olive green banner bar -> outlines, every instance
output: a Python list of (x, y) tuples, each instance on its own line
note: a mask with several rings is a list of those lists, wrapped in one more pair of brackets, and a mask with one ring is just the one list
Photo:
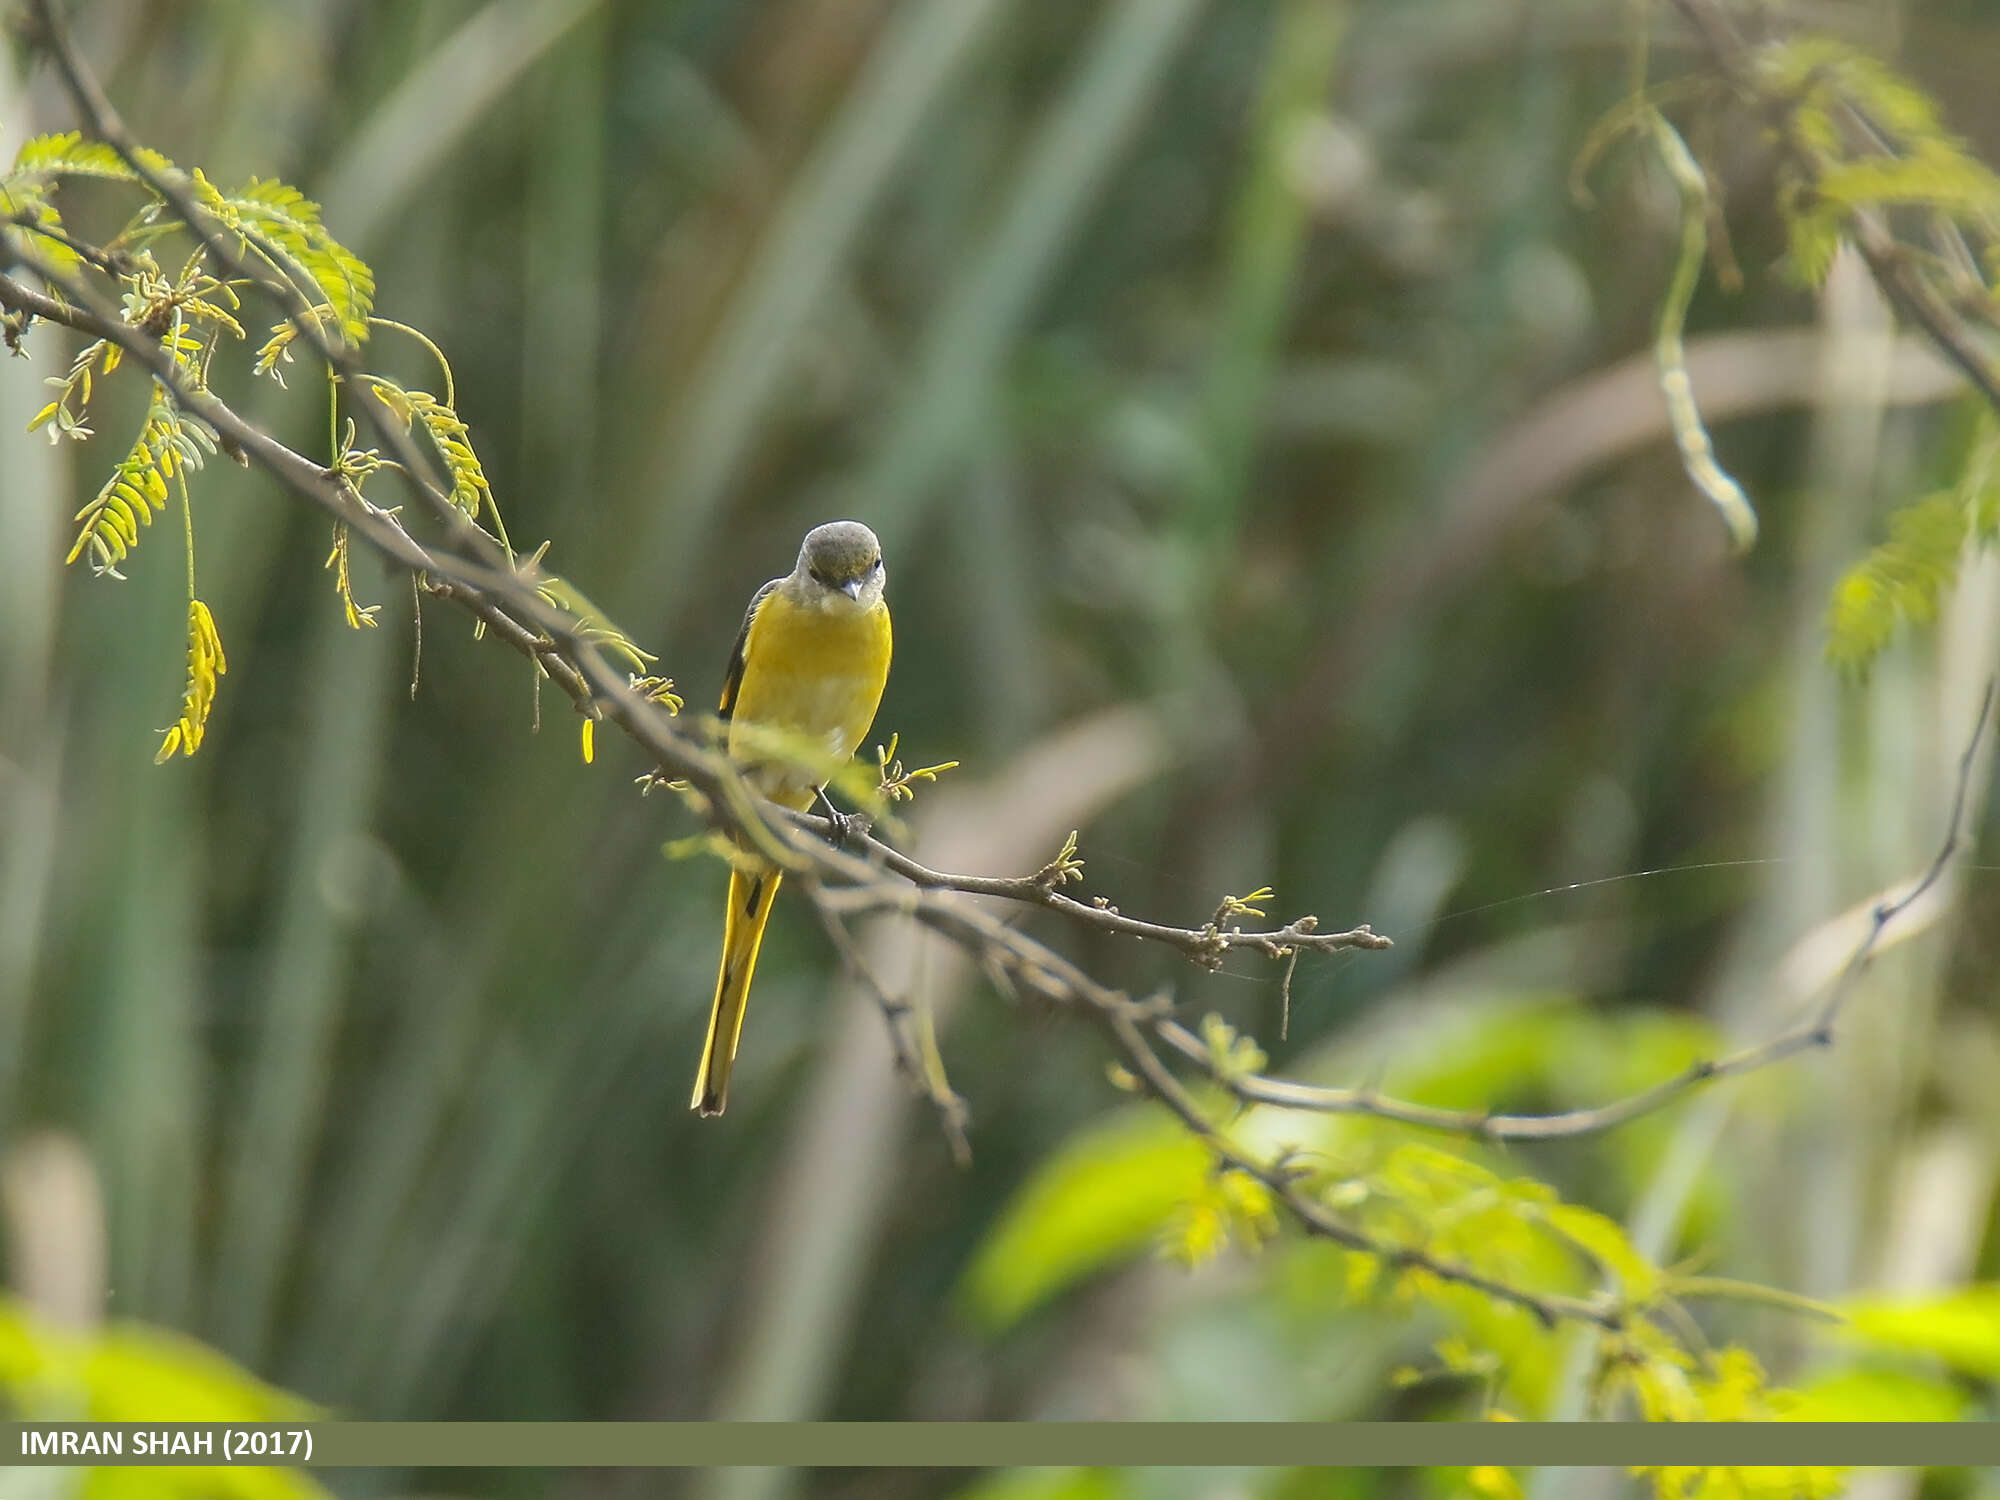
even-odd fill
[(1171, 1466), (1703, 1465), (1986, 1466), (2000, 1464), (2000, 1424), (1081, 1423), (384, 1423), (334, 1422), (303, 1425), (167, 1423), (0, 1423), (0, 1468), (41, 1464), (310, 1465), (318, 1467), (978, 1467), (1018, 1465)]

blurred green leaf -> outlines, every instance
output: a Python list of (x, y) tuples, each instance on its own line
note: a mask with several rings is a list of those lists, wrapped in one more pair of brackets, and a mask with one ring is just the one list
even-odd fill
[(1879, 1347), (1935, 1355), (1956, 1371), (2000, 1382), (2000, 1283), (1981, 1283), (1933, 1298), (1906, 1301), (1864, 1300), (1845, 1305), (1853, 1333)]
[[(46, 1327), (17, 1299), (0, 1296), (0, 1388), (6, 1409), (23, 1419), (113, 1422), (263, 1422), (308, 1420), (319, 1414), (308, 1402), (264, 1383), (204, 1345), (170, 1331), (133, 1323), (115, 1324), (100, 1332), (83, 1337)], [(184, 1496), (191, 1500), (317, 1500), (326, 1493), (299, 1469), (220, 1465), (182, 1468), (111, 1468), (90, 1470), (82, 1492), (88, 1500), (116, 1500)]]
[(1625, 1297), (1638, 1302), (1649, 1301), (1658, 1287), (1658, 1271), (1639, 1253), (1621, 1225), (1592, 1209), (1572, 1204), (1554, 1203), (1544, 1211), (1548, 1224), (1565, 1238), (1587, 1253), (1602, 1269), (1617, 1277)]
[[(1583, 1008), (1576, 996), (1562, 992), (1495, 992), (1418, 1048), (1399, 1049), (1384, 1072), (1383, 1091), (1437, 1107), (1460, 1109), (1527, 1107), (1569, 1108), (1594, 1104), (1657, 1084), (1719, 1050), (1720, 1039), (1713, 1026), (1699, 1016), (1664, 1010), (1629, 1009), (1607, 1014)], [(1335, 1083), (1355, 1062), (1338, 1042), (1323, 1056), (1300, 1066), (1300, 1074)]]
[[(984, 1328), (997, 1333), (1079, 1279), (1147, 1252), (1164, 1230), (1183, 1224), (1189, 1206), (1206, 1202), (1207, 1156), (1179, 1128), (1150, 1109), (1122, 1113), (1080, 1134), (1051, 1155), (1023, 1185), (983, 1244), (960, 1290), (965, 1304)], [(1560, 1104), (1591, 1102), (1669, 1076), (1712, 1048), (1713, 1033), (1700, 1021), (1663, 1014), (1602, 1017), (1579, 1011), (1564, 997), (1539, 1010), (1508, 1007), (1453, 1030), (1416, 1064), (1389, 1070), (1394, 1091), (1427, 1103), (1458, 1107), (1553, 1095)], [(1385, 1183), (1426, 1202), (1449, 1201), (1478, 1190), (1500, 1193), (1494, 1205), (1510, 1216), (1517, 1200), (1577, 1244), (1620, 1277), (1630, 1295), (1647, 1296), (1657, 1279), (1614, 1221), (1577, 1206), (1541, 1202), (1553, 1194), (1527, 1177), (1503, 1181), (1450, 1142), (1429, 1138), (1397, 1147), (1383, 1167)], [(1322, 1145), (1377, 1128), (1366, 1120), (1329, 1118), (1285, 1121), (1290, 1136)], [(1538, 1276), (1559, 1273), (1524, 1220), (1507, 1241)], [(1267, 1112), (1253, 1111), (1244, 1121), (1252, 1130)]]
[(1954, 486), (1906, 504), (1890, 516), (1890, 536), (1851, 566), (1835, 585), (1826, 614), (1827, 654), (1835, 666), (1863, 675), (1901, 626), (1926, 627), (1936, 622), (1943, 599), (1956, 583), (1967, 539), (1990, 542), (2000, 514), (2000, 428), (1995, 427), (1991, 413), (1981, 407), (1965, 464)]
[(1010, 1203), (978, 1252), (961, 1287), (961, 1299), (971, 1314), (989, 1333), (1002, 1331), (1049, 1298), (1093, 1272), (1142, 1252), (1179, 1206), (1199, 1192), (1208, 1169), (1207, 1152), (1186, 1131), (1155, 1108), (1120, 1111), (1096, 1127), (1086, 1128), (1042, 1163)]
[(20, 1411), (32, 1412), (37, 1393), (48, 1387), (73, 1386), (80, 1391), (90, 1421), (268, 1421), (305, 1419), (314, 1413), (311, 1403), (262, 1382), (232, 1362), (194, 1340), (166, 1330), (135, 1323), (113, 1324), (100, 1333), (81, 1337), (45, 1326), (20, 1300), (0, 1294), (0, 1382)]
[(1795, 1403), (1784, 1414), (1784, 1420), (1810, 1422), (1897, 1421), (1956, 1421), (1964, 1419), (1967, 1404), (1965, 1394), (1948, 1382), (1896, 1371), (1859, 1368), (1842, 1370), (1817, 1377), (1794, 1388)]

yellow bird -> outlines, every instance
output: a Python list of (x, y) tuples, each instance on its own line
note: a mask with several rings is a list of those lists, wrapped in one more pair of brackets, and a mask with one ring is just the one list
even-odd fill
[[(793, 765), (758, 763), (742, 729), (749, 726), (785, 731), (823, 744), (836, 763), (851, 757), (872, 724), (886, 683), (892, 652), (890, 618), (883, 596), (885, 575), (878, 538), (859, 522), (837, 520), (807, 533), (791, 574), (767, 583), (753, 597), (729, 662), (718, 713), (730, 723), (729, 748), (751, 786), (773, 801), (803, 811), (821, 790), (816, 776)], [(717, 986), (691, 1107), (708, 1117), (723, 1113), (759, 946), (782, 875), (777, 868), (756, 860), (732, 871)]]

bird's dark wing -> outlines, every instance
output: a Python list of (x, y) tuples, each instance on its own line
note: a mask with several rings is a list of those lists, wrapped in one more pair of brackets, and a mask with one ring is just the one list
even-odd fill
[(732, 716), (745, 667), (745, 649), (751, 626), (761, 605), (782, 583), (784, 579), (773, 579), (762, 586), (752, 598), (732, 650), (727, 667), (718, 710), (719, 717), (727, 722)]

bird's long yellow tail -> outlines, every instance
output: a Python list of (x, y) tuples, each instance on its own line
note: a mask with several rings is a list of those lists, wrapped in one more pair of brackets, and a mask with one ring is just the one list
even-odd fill
[(705, 1117), (723, 1114), (744, 1017), (750, 985), (762, 938), (782, 876), (780, 871), (768, 868), (759, 870), (732, 870), (721, 961), (705, 1045), (690, 1105)]

